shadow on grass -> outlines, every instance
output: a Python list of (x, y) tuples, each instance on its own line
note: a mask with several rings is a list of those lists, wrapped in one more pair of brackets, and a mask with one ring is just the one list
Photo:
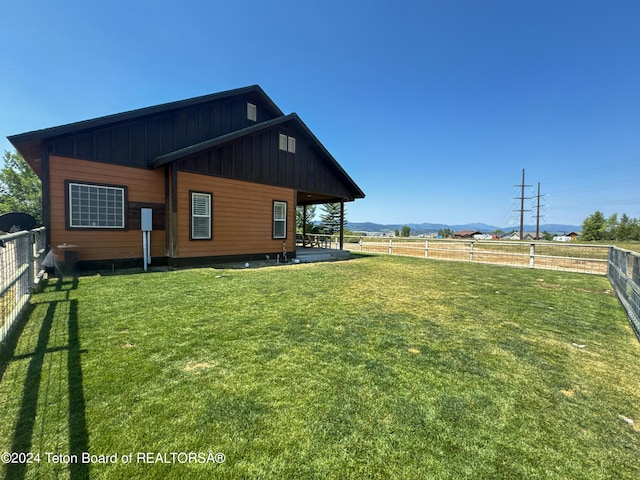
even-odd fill
[[(66, 299), (49, 302), (39, 331), (36, 345), (32, 353), (16, 356), (15, 352), (19, 338), (34, 310), (33, 305), (11, 334), (5, 347), (0, 366), (0, 381), (9, 362), (29, 358), (30, 360), (25, 378), (22, 401), (16, 422), (11, 447), (11, 452), (39, 452), (38, 448), (32, 449), (36, 416), (38, 411), (38, 399), (40, 394), (43, 366), (47, 355), (63, 350), (67, 350), (67, 376), (69, 399), (68, 417), (69, 433), (69, 456), (77, 456), (78, 462), (70, 462), (69, 467), (70, 479), (76, 480), (89, 478), (89, 465), (80, 462), (82, 452), (88, 452), (88, 440), (81, 360), (81, 354), (85, 352), (80, 349), (78, 326), (78, 300), (68, 298), (68, 291), (77, 288), (77, 278), (67, 282), (60, 278), (56, 282), (54, 291), (67, 291)], [(67, 330), (68, 342), (66, 346), (50, 348), (51, 332), (56, 316), (56, 309), (68, 307)], [(4, 480), (23, 480), (26, 475), (27, 463), (11, 463), (6, 465)], [(67, 452), (52, 452), (61, 454)]]

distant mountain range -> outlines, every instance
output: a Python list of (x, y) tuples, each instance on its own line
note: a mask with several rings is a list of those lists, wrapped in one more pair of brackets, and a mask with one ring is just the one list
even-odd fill
[[(448, 228), (454, 231), (475, 230), (485, 233), (493, 232), (497, 230), (501, 230), (505, 232), (519, 231), (519, 225), (515, 226), (499, 227), (482, 223), (473, 223), (461, 225), (454, 225), (423, 223), (419, 224), (410, 223), (406, 224), (380, 224), (369, 222), (347, 222), (346, 228), (358, 232), (394, 232), (396, 229), (401, 230), (404, 225), (408, 226), (411, 230), (411, 235), (417, 235), (431, 233), (437, 233), (439, 230)], [(581, 231), (581, 226), (561, 224), (544, 224), (539, 227), (541, 232), (545, 231), (556, 234), (568, 233), (574, 231)], [(535, 232), (537, 226), (533, 225), (524, 225), (524, 232)]]

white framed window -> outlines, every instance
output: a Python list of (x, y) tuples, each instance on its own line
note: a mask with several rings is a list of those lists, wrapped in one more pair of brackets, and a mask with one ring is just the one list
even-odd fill
[(212, 193), (195, 192), (191, 192), (191, 240), (208, 240), (212, 238), (212, 230), (211, 226), (212, 214)]
[(281, 133), (279, 136), (279, 146), (280, 150), (287, 151), (291, 153), (295, 153), (296, 147), (296, 141), (295, 137), (292, 137)]
[(68, 194), (68, 202), (69, 228), (126, 229), (125, 216), (125, 205), (126, 187), (121, 187), (67, 182)]
[(287, 202), (283, 201), (273, 201), (273, 239), (285, 239), (287, 236)]
[(256, 105), (251, 103), (247, 103), (247, 119), (251, 121), (257, 121), (257, 109)]

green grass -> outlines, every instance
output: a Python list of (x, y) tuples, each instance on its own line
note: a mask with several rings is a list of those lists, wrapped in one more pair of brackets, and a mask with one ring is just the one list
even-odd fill
[[(33, 298), (30, 314), (6, 345), (0, 368), (0, 451), (119, 454), (118, 464), (53, 464), (42, 456), (40, 464), (4, 466), (4, 478), (69, 478), (124, 479), (239, 478), (558, 479), (640, 479), (640, 345), (604, 277), (385, 256), (364, 256), (345, 262), (240, 270), (201, 269), (128, 275), (82, 277), (77, 281), (51, 282)], [(209, 452), (226, 454), (224, 464), (137, 464), (136, 452)], [(134, 453), (133, 464), (121, 464), (123, 454)]]

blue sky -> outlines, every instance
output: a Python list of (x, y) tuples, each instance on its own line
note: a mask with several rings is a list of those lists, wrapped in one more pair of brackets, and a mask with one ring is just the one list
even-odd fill
[[(640, 217), (640, 1), (590, 0), (293, 1), (137, 0), (98, 2), (31, 0), (27, 2), (4, 2), (0, 47), (3, 71), (0, 77), (0, 151), (12, 149), (5, 136), (258, 83), (285, 113), (296, 112), (368, 196), (347, 206), (348, 220), (384, 223), (486, 223), (501, 226), (518, 225), (518, 185), (525, 167), (527, 185), (541, 183), (543, 223), (581, 224), (585, 217), (597, 210)], [(537, 193), (527, 187), (525, 197)]]

